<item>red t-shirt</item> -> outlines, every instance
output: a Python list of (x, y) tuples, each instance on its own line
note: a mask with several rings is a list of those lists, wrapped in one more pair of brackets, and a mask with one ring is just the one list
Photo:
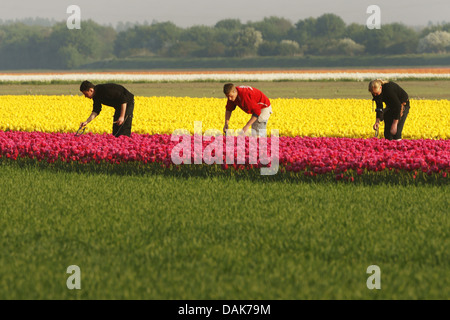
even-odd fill
[(234, 111), (238, 105), (244, 112), (250, 114), (254, 114), (258, 116), (261, 114), (261, 109), (266, 108), (270, 106), (270, 102), (268, 98), (259, 90), (255, 88), (248, 86), (237, 86), (236, 89), (238, 94), (234, 102), (229, 100), (227, 101), (226, 110), (230, 111)]

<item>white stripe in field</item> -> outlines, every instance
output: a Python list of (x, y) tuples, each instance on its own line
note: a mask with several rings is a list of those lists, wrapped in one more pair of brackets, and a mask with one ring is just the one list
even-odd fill
[(0, 74), (0, 82), (27, 82), (31, 81), (36, 82), (67, 81), (81, 81), (85, 80), (94, 81), (146, 81), (150, 82), (205, 81), (277, 81), (284, 80), (289, 81), (302, 80), (306, 81), (313, 80), (346, 80), (365, 81), (379, 78), (386, 79), (406, 79), (410, 78), (419, 79), (450, 79), (450, 74), (418, 73), (383, 73), (345, 72), (327, 73), (322, 73), (215, 73), (165, 74), (150, 74), (146, 73), (140, 74), (114, 73), (78, 73), (56, 74)]

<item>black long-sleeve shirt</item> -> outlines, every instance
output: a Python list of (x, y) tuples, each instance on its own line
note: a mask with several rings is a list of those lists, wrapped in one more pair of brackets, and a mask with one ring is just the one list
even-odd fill
[(383, 110), (383, 101), (386, 105), (386, 112), (389, 112), (390, 116), (397, 120), (400, 118), (402, 103), (407, 102), (409, 98), (405, 90), (400, 87), (397, 83), (393, 82), (389, 82), (382, 85), (382, 93), (378, 96), (373, 96), (373, 101), (375, 101), (377, 106), (377, 110), (376, 114), (377, 118), (382, 118)]
[(124, 87), (120, 85), (112, 83), (105, 84), (99, 84), (94, 87), (93, 106), (93, 112), (100, 113), (102, 109), (102, 104), (113, 107), (117, 110), (120, 110), (122, 104), (125, 103), (129, 104), (134, 102), (134, 95), (131, 93)]

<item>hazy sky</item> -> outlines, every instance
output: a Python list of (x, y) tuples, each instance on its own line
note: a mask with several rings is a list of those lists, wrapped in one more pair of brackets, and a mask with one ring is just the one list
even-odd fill
[(427, 25), (430, 21), (434, 23), (445, 21), (450, 22), (450, 0), (283, 0), (156, 0), (16, 0), (12, 1), (2, 0), (0, 7), (0, 19), (6, 20), (33, 17), (49, 18), (64, 22), (70, 16), (66, 12), (68, 5), (78, 5), (81, 9), (81, 20), (91, 19), (101, 24), (111, 24), (115, 26), (117, 22), (151, 22), (155, 20), (159, 22), (170, 21), (181, 27), (186, 27), (194, 25), (213, 25), (219, 20), (229, 18), (236, 18), (244, 22), (261, 20), (265, 17), (273, 16), (284, 17), (295, 23), (299, 20), (311, 17), (317, 17), (325, 13), (333, 13), (343, 18), (346, 23), (356, 22), (364, 25), (369, 16), (366, 12), (369, 5), (378, 5), (381, 9), (381, 23), (401, 22), (407, 25), (414, 26)]

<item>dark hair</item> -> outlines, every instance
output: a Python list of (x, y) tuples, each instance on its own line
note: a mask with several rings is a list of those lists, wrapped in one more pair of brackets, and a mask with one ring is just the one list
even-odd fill
[(80, 86), (80, 91), (82, 92), (87, 91), (91, 88), (93, 88), (96, 86), (90, 82), (86, 80), (87, 81), (83, 81)]
[(229, 94), (230, 92), (234, 90), (235, 87), (233, 83), (228, 83), (224, 85), (223, 91), (225, 95)]

